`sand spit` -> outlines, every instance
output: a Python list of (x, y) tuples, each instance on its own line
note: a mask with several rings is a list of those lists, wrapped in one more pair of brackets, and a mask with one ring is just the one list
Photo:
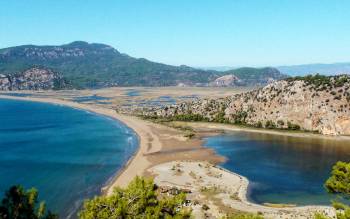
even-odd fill
[[(71, 107), (90, 111), (99, 114), (113, 118), (122, 122), (135, 131), (139, 138), (140, 145), (138, 150), (125, 166), (104, 190), (107, 195), (112, 193), (114, 187), (118, 186), (125, 187), (136, 175), (145, 176), (151, 176), (155, 178), (155, 182), (160, 186), (174, 186), (190, 190), (189, 199), (198, 201), (199, 205), (193, 205), (193, 212), (196, 218), (202, 218), (206, 215), (211, 215), (215, 218), (219, 218), (226, 212), (235, 212), (240, 211), (264, 214), (268, 218), (312, 218), (313, 212), (323, 212), (334, 217), (334, 211), (331, 207), (315, 206), (293, 207), (285, 207), (281, 208), (271, 207), (250, 203), (246, 198), (248, 182), (246, 178), (213, 165), (222, 162), (224, 158), (216, 155), (214, 151), (202, 146), (203, 141), (199, 138), (194, 138), (190, 139), (185, 136), (183, 131), (162, 125), (152, 123), (135, 117), (118, 114), (110, 105), (106, 106), (78, 103), (61, 99), (59, 95), (48, 98), (6, 96), (0, 94), (0, 98), (41, 102), (63, 105)], [(238, 129), (231, 126), (201, 123), (196, 124), (191, 123), (187, 124), (197, 130), (205, 129), (206, 131)], [(203, 211), (202, 204), (209, 205), (209, 210)], [(305, 136), (301, 133), (297, 133), (298, 136)]]
[(192, 203), (200, 203), (197, 205), (206, 205), (210, 207), (206, 212), (202, 208), (195, 207), (193, 212), (197, 219), (207, 216), (216, 216), (213, 218), (224, 216), (224, 212), (235, 212), (239, 211), (246, 212), (263, 214), (266, 218), (274, 219), (279, 218), (283, 219), (296, 218), (304, 219), (313, 217), (316, 212), (323, 213), (330, 216), (336, 216), (333, 207), (320, 206), (286, 207), (277, 208), (265, 206), (249, 202), (246, 197), (248, 185), (248, 180), (244, 177), (224, 169), (205, 162), (181, 161), (175, 161), (171, 162), (165, 163), (153, 167), (149, 169), (155, 176), (155, 183), (161, 187), (176, 187), (187, 191), (191, 191), (188, 196)]

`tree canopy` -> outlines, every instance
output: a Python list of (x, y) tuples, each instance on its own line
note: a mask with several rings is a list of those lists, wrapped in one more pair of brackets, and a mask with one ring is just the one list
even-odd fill
[(185, 194), (181, 193), (170, 197), (166, 197), (158, 198), (156, 192), (156, 187), (152, 180), (139, 177), (137, 177), (124, 189), (120, 188), (116, 188), (111, 196), (102, 196), (96, 197), (91, 200), (86, 200), (82, 209), (78, 216), (82, 219), (111, 219), (124, 218), (128, 219), (135, 218), (190, 218), (190, 211), (188, 211), (182, 206), (185, 202)]
[(337, 162), (333, 167), (332, 174), (330, 178), (326, 181), (325, 186), (329, 193), (341, 194), (345, 196), (350, 197), (350, 163), (341, 162)]
[[(334, 165), (332, 170), (331, 175), (327, 181), (326, 180), (325, 186), (327, 190), (329, 193), (338, 194), (342, 196), (347, 199), (349, 199), (350, 197), (350, 163), (342, 162), (339, 161)], [(339, 202), (334, 201), (336, 202), (333, 202), (333, 206), (337, 211), (337, 219), (350, 219), (350, 206), (347, 205)], [(329, 218), (322, 215), (316, 215), (315, 219), (329, 219)]]
[(2, 200), (0, 206), (0, 218), (3, 219), (57, 219), (58, 217), (57, 215), (53, 214), (50, 211), (46, 212), (46, 207), (44, 202), (38, 202), (38, 192), (34, 187), (26, 191), (24, 189), (22, 186), (12, 186), (7, 192), (6, 190), (5, 196)]

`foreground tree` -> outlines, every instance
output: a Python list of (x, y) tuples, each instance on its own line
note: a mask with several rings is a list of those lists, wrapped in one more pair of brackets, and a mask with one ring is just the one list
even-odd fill
[(3, 219), (56, 219), (59, 217), (56, 215), (51, 213), (50, 211), (46, 212), (46, 207), (44, 202), (38, 203), (38, 191), (33, 188), (26, 191), (20, 186), (12, 186), (7, 192), (6, 190), (5, 196), (2, 200), (0, 206), (0, 218)]
[(111, 219), (124, 218), (128, 219), (135, 218), (190, 218), (190, 212), (185, 210), (182, 205), (185, 203), (185, 194), (182, 193), (171, 197), (158, 198), (156, 192), (156, 187), (152, 180), (148, 180), (137, 176), (128, 186), (126, 189), (116, 188), (111, 196), (103, 196), (95, 197), (94, 199), (85, 201), (83, 209), (79, 214), (80, 219)]
[(350, 197), (350, 163), (341, 162), (337, 162), (333, 167), (332, 174), (330, 178), (326, 181), (325, 186), (327, 190), (331, 193), (340, 194), (344, 196), (345, 198), (349, 199)]
[[(332, 172), (330, 178), (326, 181), (325, 186), (328, 192), (340, 195), (346, 199), (350, 200), (350, 163), (341, 162), (337, 162), (333, 167)], [(337, 211), (337, 219), (350, 219), (350, 206), (347, 205), (339, 202), (333, 202), (333, 206)], [(329, 218), (322, 215), (316, 215), (316, 219), (327, 219)]]

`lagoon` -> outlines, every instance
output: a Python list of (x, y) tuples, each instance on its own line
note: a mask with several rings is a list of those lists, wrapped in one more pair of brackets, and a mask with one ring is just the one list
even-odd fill
[(329, 176), (333, 165), (338, 161), (350, 162), (350, 142), (346, 141), (318, 138), (307, 138), (257, 133), (243, 132), (231, 132), (223, 135), (211, 137), (205, 139), (205, 146), (214, 149), (217, 153), (226, 157), (227, 161), (221, 164), (220, 166), (244, 176), (250, 181), (248, 195), (249, 200), (256, 203), (278, 203), (304, 205), (329, 205), (334, 196), (328, 195), (323, 186), (324, 182)]

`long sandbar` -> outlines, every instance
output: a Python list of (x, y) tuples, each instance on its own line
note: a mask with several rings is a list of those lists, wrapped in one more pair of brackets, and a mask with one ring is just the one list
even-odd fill
[[(124, 187), (137, 175), (141, 176), (149, 174), (149, 169), (154, 166), (164, 164), (165, 166), (167, 162), (184, 160), (193, 161), (199, 161), (208, 160), (217, 163), (223, 160), (219, 157), (212, 150), (202, 147), (202, 141), (189, 140), (183, 137), (180, 132), (165, 126), (157, 125), (135, 117), (118, 114), (115, 110), (105, 107), (98, 106), (93, 104), (83, 104), (65, 100), (53, 98), (27, 97), (18, 97), (2, 95), (0, 93), (0, 98), (9, 99), (31, 101), (58, 104), (89, 111), (116, 119), (120, 121), (135, 131), (139, 138), (139, 149), (133, 157), (127, 164), (124, 169), (120, 170), (118, 175), (110, 184), (106, 190), (106, 194), (111, 194), (114, 187), (119, 186)], [(206, 123), (186, 123), (197, 129), (220, 130), (243, 131), (248, 131), (275, 134), (299, 136), (302, 137), (323, 137), (325, 136), (315, 135), (307, 133), (295, 133), (281, 132), (259, 129), (259, 130), (236, 127), (227, 125)], [(247, 180), (242, 180), (237, 186), (243, 188), (240, 191), (242, 202), (236, 203), (233, 207), (242, 210), (250, 206), (256, 211), (260, 210), (265, 211), (269, 209), (275, 213), (276, 208), (251, 203), (244, 199), (248, 182)], [(282, 212), (286, 210), (293, 211), (297, 214), (300, 213), (297, 208), (279, 208)], [(304, 206), (307, 208), (320, 210), (320, 206)], [(230, 173), (234, 177), (238, 176), (234, 173)], [(227, 173), (230, 171), (223, 170)]]

